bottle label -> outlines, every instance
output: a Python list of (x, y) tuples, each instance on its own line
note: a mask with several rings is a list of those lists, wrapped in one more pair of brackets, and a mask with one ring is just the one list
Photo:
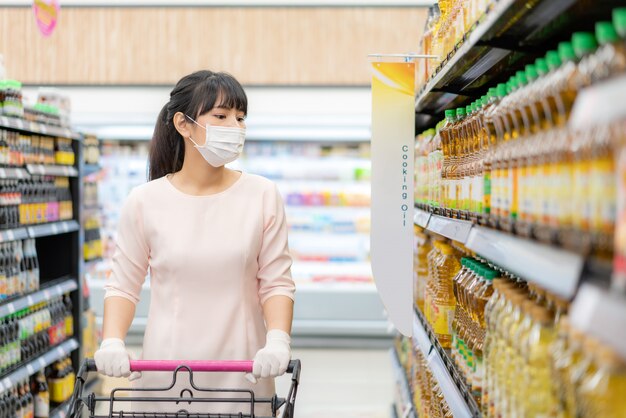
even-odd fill
[(50, 401), (48, 392), (39, 392), (35, 397), (35, 417), (40, 418), (48, 418), (50, 409), (49, 405), (49, 401)]
[(615, 219), (616, 192), (614, 168), (614, 163), (612, 158), (607, 157), (593, 161), (591, 167), (590, 186), (592, 213), (592, 227), (595, 231), (608, 233), (612, 232)]
[(449, 305), (437, 304), (434, 300), (431, 305), (432, 315), (431, 321), (435, 334), (442, 335), (452, 335), (453, 331), (452, 326), (454, 319), (455, 309), (455, 305)]
[(483, 194), (484, 192), (483, 205), (483, 213), (488, 214), (491, 212), (492, 185), (491, 178), (491, 171), (487, 170), (484, 173), (484, 187)]
[(591, 214), (591, 210), (589, 195), (589, 185), (590, 163), (588, 160), (584, 160), (575, 162), (573, 169), (573, 176), (574, 182), (573, 187), (575, 204), (573, 214), (573, 222), (576, 227), (582, 230), (587, 230), (589, 226)]

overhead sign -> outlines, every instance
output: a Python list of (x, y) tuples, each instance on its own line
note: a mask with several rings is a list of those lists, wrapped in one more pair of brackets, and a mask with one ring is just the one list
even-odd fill
[(34, 0), (32, 7), (36, 22), (40, 31), (44, 37), (50, 36), (53, 32), (58, 22), (60, 11), (60, 6), (58, 0)]
[(379, 293), (391, 320), (398, 330), (404, 335), (411, 336), (413, 331), (413, 219), (414, 199), (413, 190), (415, 123), (415, 62), (373, 62), (372, 93), (372, 203), (371, 250), (372, 270)]

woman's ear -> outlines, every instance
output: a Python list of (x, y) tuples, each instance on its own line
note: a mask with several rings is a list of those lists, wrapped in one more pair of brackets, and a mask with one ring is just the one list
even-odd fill
[(191, 133), (189, 125), (189, 122), (186, 117), (182, 112), (177, 112), (173, 118), (173, 123), (175, 128), (182, 137), (186, 139), (190, 137)]

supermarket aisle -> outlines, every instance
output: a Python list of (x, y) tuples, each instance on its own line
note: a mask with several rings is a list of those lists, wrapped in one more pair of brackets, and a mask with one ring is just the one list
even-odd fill
[[(293, 357), (301, 360), (303, 365), (301, 385), (297, 396), (297, 418), (328, 418), (332, 417), (353, 418), (387, 418), (393, 401), (393, 384), (392, 371), (389, 365), (389, 350), (313, 349), (293, 349)], [(290, 383), (288, 376), (277, 379), (277, 390), (280, 396), (287, 394)], [(103, 378), (102, 392), (106, 393), (118, 384), (115, 379)]]

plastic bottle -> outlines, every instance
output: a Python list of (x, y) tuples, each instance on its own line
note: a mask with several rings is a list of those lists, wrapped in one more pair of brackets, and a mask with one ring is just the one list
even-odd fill
[(435, 267), (437, 274), (437, 280), (434, 284), (433, 293), (433, 297), (431, 303), (431, 320), (434, 332), (443, 348), (450, 349), (452, 338), (452, 325), (456, 303), (453, 292), (453, 280), (460, 268), (460, 264), (454, 254), (454, 250), (449, 244), (443, 243), (440, 246), (442, 256), (439, 259)]
[(443, 202), (442, 206), (445, 208), (451, 208), (450, 190), (452, 179), (452, 168), (456, 163), (455, 156), (454, 141), (452, 137), (451, 127), (456, 123), (456, 114), (454, 110), (450, 109), (445, 111), (445, 122), (440, 130), (444, 160), (443, 160), (441, 193)]
[(580, 405), (578, 412), (579, 416), (589, 416), (614, 418), (626, 416), (626, 401), (623, 394), (626, 393), (626, 362), (610, 348), (605, 346), (599, 346), (596, 351), (594, 361), (597, 365), (597, 371), (590, 373), (583, 378), (579, 391)]

